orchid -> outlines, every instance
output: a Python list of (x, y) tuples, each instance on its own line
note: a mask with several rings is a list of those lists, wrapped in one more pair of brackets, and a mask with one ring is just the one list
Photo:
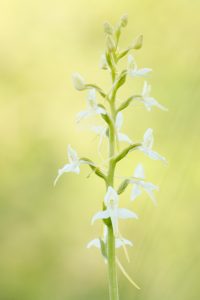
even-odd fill
[(141, 146), (138, 146), (138, 149), (145, 154), (151, 158), (151, 159), (156, 160), (160, 160), (166, 163), (166, 158), (162, 156), (156, 152), (152, 150), (154, 140), (153, 135), (153, 130), (150, 128), (148, 128), (144, 134), (143, 141)]
[(148, 73), (152, 71), (152, 69), (148, 68), (146, 68), (138, 69), (137, 65), (133, 56), (131, 55), (129, 55), (128, 58), (128, 73), (130, 77), (143, 77), (147, 75)]
[(167, 111), (167, 107), (166, 109), (163, 105), (159, 104), (157, 100), (150, 96), (151, 89), (151, 85), (149, 84), (145, 81), (144, 84), (142, 92), (142, 96), (141, 100), (144, 104), (147, 110), (150, 111), (153, 106), (155, 106), (162, 110)]
[[(104, 226), (104, 230), (103, 237), (102, 239), (98, 238), (92, 240), (87, 244), (87, 248), (95, 247), (100, 249), (101, 247), (101, 240), (105, 245), (107, 241), (107, 239), (108, 231), (106, 226)], [(115, 238), (115, 247), (118, 248), (123, 247), (125, 245), (129, 246), (133, 246), (133, 243), (130, 241), (122, 237), (118, 237), (120, 238)]]
[(88, 109), (84, 111), (78, 113), (77, 116), (77, 122), (79, 122), (83, 119), (93, 115), (97, 115), (106, 114), (106, 110), (100, 107), (99, 107), (96, 101), (96, 91), (94, 88), (89, 90), (87, 99), (88, 101)]
[[(92, 240), (87, 244), (87, 248), (95, 247), (101, 250), (101, 252), (107, 264), (110, 300), (119, 300), (117, 273), (117, 266), (136, 289), (140, 289), (128, 274), (120, 262), (116, 254), (118, 248), (123, 247), (125, 255), (128, 259), (128, 253), (125, 246), (132, 246), (132, 242), (122, 237), (119, 222), (122, 219), (138, 219), (138, 215), (134, 212), (122, 206), (119, 198), (130, 184), (132, 188), (130, 196), (132, 202), (145, 191), (155, 205), (157, 203), (154, 192), (158, 190), (158, 187), (145, 179), (144, 169), (141, 163), (137, 164), (132, 177), (116, 176), (116, 167), (118, 167), (118, 163), (135, 150), (139, 150), (152, 159), (166, 162), (166, 159), (152, 149), (154, 141), (153, 131), (150, 127), (145, 131), (142, 142), (138, 143), (133, 142), (131, 138), (122, 132), (123, 118), (122, 111), (129, 107), (133, 101), (140, 101), (149, 112), (154, 106), (162, 110), (168, 110), (150, 95), (151, 87), (145, 80), (143, 87), (142, 92), (129, 96), (125, 101), (121, 100), (122, 95), (118, 96), (118, 92), (127, 81), (127, 77), (144, 77), (152, 71), (150, 68), (138, 68), (135, 58), (129, 52), (139, 50), (143, 44), (143, 35), (138, 35), (129, 46), (122, 50), (119, 44), (121, 35), (128, 22), (128, 18), (126, 14), (120, 18), (118, 23), (114, 26), (107, 22), (104, 23), (105, 43), (105, 49), (101, 57), (100, 68), (107, 71), (112, 81), (106, 90), (94, 82), (85, 82), (84, 78), (78, 73), (74, 73), (72, 78), (75, 89), (79, 91), (83, 91), (87, 90), (87, 106), (85, 110), (78, 113), (76, 117), (77, 122), (92, 116), (100, 116), (103, 124), (93, 124), (89, 128), (99, 136), (98, 151), (103, 161), (102, 166), (85, 157), (80, 158), (75, 150), (69, 144), (68, 149), (68, 163), (58, 170), (58, 174), (54, 183), (55, 185), (62, 174), (70, 172), (80, 174), (80, 165), (85, 164), (89, 166), (93, 174), (97, 175), (104, 182), (106, 191), (97, 211), (93, 216), (91, 221), (92, 225), (97, 219), (102, 221), (104, 229), (104, 233), (102, 238), (96, 238)], [(104, 139), (108, 146), (106, 154), (106, 157), (100, 153), (100, 148)], [(121, 70), (118, 63), (128, 55), (128, 65)], [(128, 145), (120, 150), (121, 143), (128, 143)], [(118, 188), (116, 188), (116, 179), (121, 179)], [(95, 200), (99, 197), (98, 191), (96, 191)], [(94, 188), (93, 184), (90, 189)]]
[(116, 238), (118, 235), (118, 219), (124, 219), (133, 218), (137, 219), (138, 217), (135, 213), (127, 209), (118, 207), (119, 201), (119, 197), (117, 193), (113, 187), (109, 186), (106, 194), (104, 200), (105, 206), (106, 204), (106, 209), (95, 214), (92, 219), (92, 225), (96, 220), (101, 219), (106, 219), (110, 218), (112, 223), (114, 234)]
[(120, 132), (123, 122), (123, 116), (121, 112), (119, 112), (116, 117), (115, 127), (116, 129), (116, 134), (117, 140), (123, 142), (121, 141), (126, 142), (130, 144), (133, 144), (132, 140), (126, 135)]
[(103, 140), (106, 136), (107, 138), (107, 128), (108, 127), (104, 126), (98, 125), (100, 126), (93, 126), (91, 129), (92, 131), (98, 135), (99, 135), (98, 151), (101, 156), (101, 151), (100, 151), (102, 143), (103, 143)]
[(68, 159), (69, 163), (65, 165), (60, 169), (58, 170), (58, 174), (54, 182), (54, 186), (55, 185), (60, 177), (61, 176), (65, 173), (72, 172), (78, 174), (80, 173), (80, 165), (86, 162), (82, 161), (84, 160), (80, 160), (78, 156), (76, 151), (70, 146), (72, 145), (68, 145), (68, 152), (67, 150)]
[[(118, 248), (125, 246), (123, 245), (128, 246), (133, 246), (132, 242), (126, 239), (122, 238), (116, 238), (115, 241), (115, 247)], [(95, 247), (99, 249), (101, 248), (101, 240), (98, 238), (92, 240), (87, 244), (87, 248)], [(106, 241), (103, 242), (106, 243)]]
[(145, 182), (144, 179), (145, 179), (144, 170), (142, 164), (138, 164), (134, 172), (133, 177), (138, 179), (134, 179), (130, 180), (130, 182), (133, 186), (131, 194), (131, 200), (133, 201), (140, 195), (141, 195), (143, 189), (147, 194), (148, 194), (152, 201), (155, 206), (157, 203), (156, 199), (153, 192), (154, 190), (158, 190), (158, 187), (153, 184), (149, 182)]

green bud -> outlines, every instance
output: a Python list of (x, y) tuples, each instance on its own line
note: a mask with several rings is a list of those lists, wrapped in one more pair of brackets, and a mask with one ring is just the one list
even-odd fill
[(128, 23), (128, 14), (123, 15), (120, 19), (121, 25), (122, 27), (126, 27)]
[(139, 35), (133, 42), (130, 48), (135, 49), (137, 50), (141, 48), (143, 44), (143, 35)]
[(113, 27), (107, 22), (105, 22), (104, 25), (104, 32), (109, 35), (112, 35), (113, 33)]
[(111, 52), (115, 51), (116, 47), (114, 40), (110, 35), (108, 35), (106, 40), (106, 44), (109, 51)]
[(99, 249), (101, 249), (101, 253), (104, 258), (107, 259), (107, 253), (106, 246), (105, 242), (101, 239), (98, 240), (100, 240), (100, 244), (101, 248)]
[(117, 191), (118, 195), (124, 192), (127, 186), (129, 185), (130, 181), (129, 179), (125, 179), (120, 185)]
[(73, 86), (74, 84), (75, 89), (80, 91), (85, 89), (86, 88), (84, 79), (82, 77), (79, 73), (74, 73), (72, 76)]
[(106, 55), (104, 54), (102, 54), (100, 61), (100, 65), (99, 63), (100, 69), (107, 70), (108, 68), (108, 64), (106, 59)]

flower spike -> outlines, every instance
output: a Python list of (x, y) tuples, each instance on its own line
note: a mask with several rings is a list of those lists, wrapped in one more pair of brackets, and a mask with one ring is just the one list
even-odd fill
[[(133, 142), (131, 138), (122, 132), (123, 118), (122, 111), (128, 108), (135, 100), (143, 104), (147, 111), (151, 111), (155, 107), (165, 111), (167, 109), (151, 96), (151, 85), (145, 81), (141, 92), (134, 91), (132, 95), (119, 94), (130, 76), (132, 79), (146, 77), (152, 70), (149, 68), (138, 68), (134, 55), (129, 54), (133, 51), (137, 51), (143, 46), (143, 34), (139, 35), (122, 50), (120, 46), (120, 41), (121, 35), (128, 23), (128, 17), (125, 13), (114, 26), (108, 22), (104, 22), (105, 44), (105, 49), (102, 53), (101, 60), (99, 66), (102, 69), (107, 71), (110, 75), (111, 83), (106, 90), (94, 82), (88, 82), (78, 73), (74, 73), (72, 77), (73, 84), (76, 90), (81, 91), (87, 90), (87, 105), (85, 109), (77, 114), (76, 121), (79, 122), (87, 118), (96, 116), (100, 118), (103, 124), (93, 124), (90, 128), (99, 136), (98, 151), (103, 162), (103, 167), (89, 158), (85, 157), (80, 158), (75, 150), (69, 144), (67, 152), (68, 158), (68, 163), (58, 170), (58, 174), (54, 182), (54, 185), (63, 174), (71, 172), (76, 174), (80, 174), (80, 168), (82, 164), (87, 164), (91, 170), (87, 178), (93, 173), (103, 180), (106, 190), (104, 198), (101, 204), (102, 210), (97, 212), (92, 218), (91, 222), (92, 224), (97, 220), (102, 220), (104, 225), (104, 232), (103, 237), (93, 239), (87, 244), (87, 248), (94, 247), (100, 249), (108, 268), (109, 287), (110, 299), (119, 300), (117, 277), (116, 270), (118, 266), (124, 275), (136, 289), (140, 289), (128, 274), (116, 255), (116, 249), (122, 247), (128, 260), (128, 253), (125, 246), (132, 246), (132, 242), (122, 237), (119, 228), (119, 222), (122, 219), (138, 219), (137, 213), (121, 206), (120, 196), (131, 184), (131, 201), (133, 201), (144, 192), (148, 195), (155, 206), (157, 202), (154, 193), (159, 188), (145, 179), (145, 175), (144, 168), (140, 162), (136, 167), (132, 177), (116, 176), (116, 168), (119, 162), (125, 158), (131, 152), (138, 150), (142, 152), (147, 156), (154, 160), (159, 160), (166, 162), (165, 158), (153, 150), (153, 145), (154, 141), (152, 128), (148, 128), (144, 134), (142, 142), (138, 143)], [(104, 138), (108, 147), (107, 156), (101, 154), (100, 149)], [(119, 68), (119, 61), (127, 56), (127, 66), (124, 68)], [(114, 188), (117, 178), (123, 178), (116, 191)], [(119, 142), (125, 142), (129, 144), (120, 151)], [(95, 197), (98, 196), (98, 191)]]

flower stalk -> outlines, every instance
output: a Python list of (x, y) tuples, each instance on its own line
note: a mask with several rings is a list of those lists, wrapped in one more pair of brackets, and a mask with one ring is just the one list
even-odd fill
[[(131, 96), (126, 100), (122, 101), (118, 104), (117, 98), (118, 90), (122, 88), (125, 83), (128, 76), (131, 78), (140, 77), (146, 77), (152, 70), (148, 68), (138, 68), (134, 57), (130, 55), (130, 51), (140, 49), (142, 46), (143, 38), (141, 34), (135, 39), (133, 43), (124, 50), (119, 49), (119, 42), (122, 31), (128, 22), (127, 15), (123, 15), (115, 27), (111, 26), (107, 21), (104, 25), (104, 30), (106, 37), (106, 47), (105, 52), (101, 57), (101, 69), (109, 71), (111, 79), (111, 87), (107, 92), (97, 84), (93, 83), (86, 83), (85, 79), (77, 73), (73, 73), (73, 83), (76, 90), (81, 91), (88, 91), (87, 104), (87, 109), (81, 112), (77, 116), (77, 122), (83, 121), (91, 116), (100, 117), (104, 124), (103, 126), (96, 126), (91, 129), (100, 136), (98, 151), (101, 155), (100, 146), (106, 138), (108, 145), (107, 159), (105, 161), (107, 169), (105, 170), (91, 159), (84, 157), (79, 158), (77, 152), (70, 146), (68, 146), (68, 163), (58, 170), (58, 174), (55, 181), (55, 185), (62, 174), (71, 172), (79, 175), (82, 165), (88, 165), (92, 172), (104, 181), (106, 189), (106, 193), (102, 205), (102, 210), (97, 212), (92, 219), (92, 224), (97, 220), (102, 220), (104, 228), (104, 233), (103, 238), (94, 239), (88, 243), (87, 248), (93, 247), (99, 248), (108, 268), (109, 296), (111, 300), (119, 300), (119, 296), (117, 274), (117, 267), (119, 267), (123, 274), (135, 288), (140, 289), (139, 287), (126, 272), (116, 255), (116, 248), (123, 247), (125, 252), (126, 257), (128, 257), (126, 246), (132, 246), (132, 242), (122, 237), (119, 228), (119, 219), (138, 219), (137, 214), (130, 210), (119, 206), (120, 201), (119, 197), (127, 188), (130, 184), (132, 186), (131, 201), (135, 201), (135, 199), (141, 195), (143, 191), (149, 196), (155, 206), (157, 202), (154, 194), (154, 190), (159, 190), (157, 186), (145, 180), (144, 169), (141, 163), (138, 164), (132, 176), (125, 177), (116, 190), (114, 179), (116, 178), (115, 171), (118, 163), (133, 151), (140, 151), (153, 160), (158, 160), (166, 162), (165, 158), (153, 150), (152, 151), (154, 141), (152, 128), (148, 128), (144, 134), (142, 141), (134, 142), (125, 134), (121, 132), (123, 120), (122, 111), (138, 102), (142, 104), (149, 112), (154, 106), (164, 111), (167, 109), (150, 95), (151, 87), (145, 80), (142, 92)], [(121, 71), (118, 68), (118, 61), (128, 55), (127, 67)], [(119, 151), (119, 145), (121, 142), (130, 144)], [(102, 97), (104, 101), (102, 105), (96, 97)]]

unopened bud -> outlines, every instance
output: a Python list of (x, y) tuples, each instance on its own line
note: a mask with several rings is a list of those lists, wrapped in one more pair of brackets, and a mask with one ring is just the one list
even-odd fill
[(132, 49), (136, 49), (136, 50), (141, 48), (143, 43), (143, 35), (139, 35), (133, 42), (131, 47)]
[(105, 22), (104, 25), (104, 32), (109, 35), (112, 35), (113, 33), (113, 27), (107, 22)]
[(102, 54), (100, 61), (100, 65), (99, 63), (100, 69), (107, 70), (108, 68), (108, 66), (105, 54)]
[(121, 24), (122, 27), (126, 27), (128, 23), (128, 15), (126, 14), (124, 15), (120, 18)]
[(129, 179), (125, 179), (120, 185), (117, 191), (118, 195), (119, 195), (124, 192), (128, 185), (129, 185), (130, 181)]
[(133, 56), (129, 54), (128, 57), (128, 67), (129, 71), (130, 69), (134, 69), (136, 64), (135, 60)]
[(75, 89), (80, 91), (85, 89), (85, 82), (81, 75), (78, 73), (74, 73), (72, 76), (73, 86), (74, 84)]
[(115, 50), (116, 48), (116, 46), (113, 38), (109, 35), (110, 36), (107, 36), (106, 42), (108, 50), (111, 52)]

